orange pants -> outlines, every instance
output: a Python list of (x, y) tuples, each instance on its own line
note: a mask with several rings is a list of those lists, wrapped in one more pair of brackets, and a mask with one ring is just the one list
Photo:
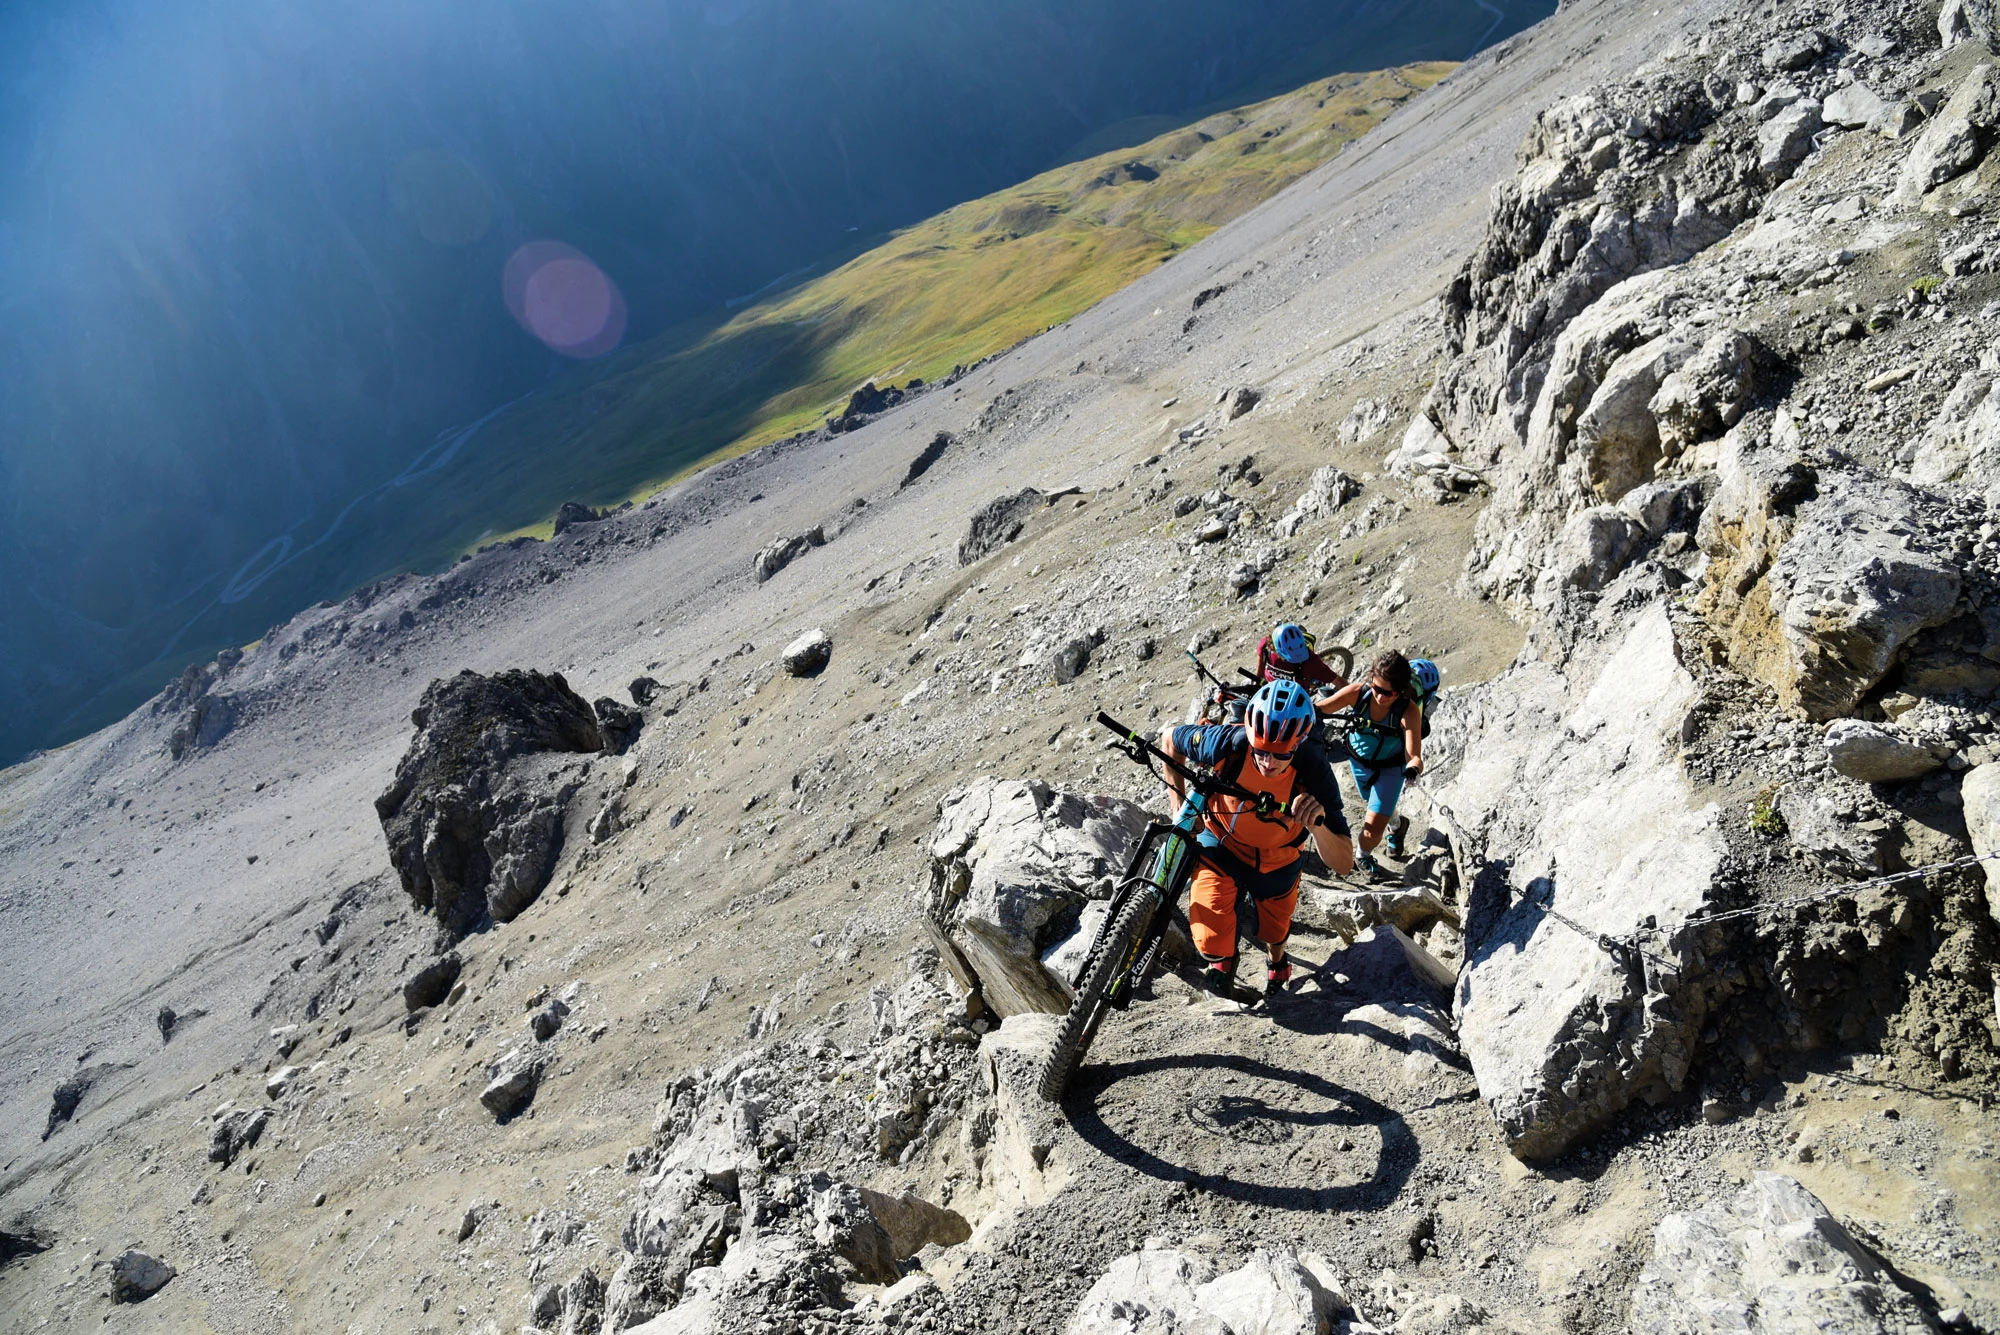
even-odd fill
[[(1195, 949), (1208, 961), (1218, 961), (1234, 957), (1237, 953), (1239, 885), (1235, 879), (1204, 861), (1196, 870), (1192, 881), (1188, 914)], [(1298, 901), (1297, 864), (1286, 869), (1293, 879), (1289, 891), (1281, 896), (1253, 900), (1256, 920), (1244, 934), (1267, 946), (1281, 946), (1287, 940)]]

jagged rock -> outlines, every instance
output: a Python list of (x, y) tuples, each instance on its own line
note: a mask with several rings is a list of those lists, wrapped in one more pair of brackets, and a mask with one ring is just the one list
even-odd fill
[(1388, 404), (1364, 397), (1356, 401), (1338, 428), (1338, 437), (1344, 445), (1353, 446), (1372, 436), (1387, 426), (1390, 419), (1390, 409)]
[(1049, 657), (1049, 674), (1054, 683), (1059, 685), (1066, 684), (1076, 679), (1088, 664), (1091, 652), (1095, 646), (1091, 638), (1086, 636), (1073, 636), (1056, 647)]
[(823, 527), (817, 526), (803, 533), (775, 539), (758, 552), (753, 560), (753, 574), (758, 582), (766, 582), (791, 563), (817, 547), (824, 546), (827, 540)]
[(440, 1004), (446, 999), (463, 971), (463, 960), (452, 950), (427, 964), (403, 984), (402, 993), (407, 1011), (413, 1012)]
[(1847, 777), (1868, 783), (1892, 783), (1920, 777), (1938, 767), (1941, 762), (1926, 748), (1908, 741), (1891, 728), (1861, 720), (1841, 719), (1832, 723), (1825, 734), (1824, 745), (1837, 772)]
[(1618, 508), (1636, 522), (1647, 538), (1658, 538), (1669, 532), (1691, 529), (1698, 521), (1713, 483), (1712, 474), (1700, 478), (1649, 482), (1634, 488), (1619, 501)]
[(266, 1077), (265, 1086), (266, 1096), (274, 1100), (281, 1098), (292, 1086), (303, 1072), (303, 1068), (296, 1065), (285, 1065), (272, 1072)]
[(1025, 488), (1018, 492), (989, 502), (971, 517), (966, 536), (958, 543), (957, 556), (959, 566), (967, 566), (1016, 539), (1024, 529), (1027, 518), (1042, 508), (1046, 498), (1035, 488)]
[(1895, 841), (1888, 823), (1877, 819), (1855, 820), (1840, 796), (1816, 786), (1789, 784), (1780, 791), (1775, 805), (1792, 843), (1832, 870), (1851, 876), (1876, 875), (1887, 869)]
[(542, 1328), (553, 1328), (562, 1317), (562, 1290), (557, 1284), (550, 1283), (542, 1285), (531, 1293), (528, 1300), (529, 1316), (532, 1325)]
[(1602, 589), (1623, 569), (1645, 533), (1640, 523), (1615, 505), (1598, 505), (1572, 516), (1562, 534), (1559, 550), (1551, 567), (1566, 585), (1587, 591)]
[(156, 1014), (155, 1021), (160, 1032), (163, 1044), (170, 1043), (179, 1019), (178, 1015), (172, 1007), (163, 1005)]
[(1347, 502), (1360, 494), (1363, 488), (1359, 480), (1330, 465), (1325, 465), (1314, 470), (1305, 489), (1294, 504), (1294, 513), (1307, 517), (1321, 517), (1332, 514)]
[(1822, 115), (1827, 123), (1849, 129), (1868, 128), (1886, 120), (1894, 107), (1865, 83), (1858, 82), (1835, 90), (1823, 100)]
[[(2000, 853), (2000, 764), (1986, 764), (1974, 767), (1966, 773), (1961, 785), (1964, 818), (1974, 851), (1983, 858), (1993, 858)], [(2000, 922), (2000, 862), (1988, 861), (1984, 863), (1989, 911), (1996, 922)]]
[(1030, 1011), (1064, 1012), (1069, 1004), (1066, 991), (1043, 967), (1040, 956), (1070, 933), (1097, 880), (1122, 870), (1135, 840), (1151, 819), (1143, 808), (1122, 799), (1057, 793), (1039, 782), (988, 778), (952, 792), (941, 802), (939, 822), (930, 841), (931, 897), (944, 927), (978, 976), (984, 1001), (1003, 1017)]
[[(1678, 748), (1699, 690), (1679, 660), (1675, 635), (1664, 606), (1656, 602), (1603, 644), (1558, 672), (1547, 663), (1524, 662), (1466, 698), (1468, 735), (1480, 737), (1438, 798), (1486, 862), (1471, 890), (1455, 1003), (1459, 1040), (1486, 1101), (1518, 1156), (1534, 1159), (1554, 1155), (1648, 1090), (1680, 1088), (1705, 1011), (1699, 971), (1650, 967), (1641, 974), (1593, 934), (1624, 936), (1651, 916), (1669, 935), (1705, 902), (1724, 851), (1716, 808), (1698, 804), (1678, 761)], [(1673, 949), (1670, 936), (1646, 938), (1656, 958)], [(1546, 782), (1522, 786), (1523, 772), (1546, 776)]]
[(1710, 335), (1696, 351), (1667, 374), (1646, 407), (1657, 424), (1657, 446), (1661, 457), (1672, 458), (1734, 426), (1767, 380), (1766, 368), (1774, 359), (1753, 336), (1732, 328)]
[(104, 1077), (117, 1071), (129, 1068), (130, 1063), (104, 1063), (88, 1067), (57, 1085), (52, 1093), (50, 1110), (41, 1139), (46, 1142), (58, 1127), (72, 1120), (86, 1095)]
[(494, 1063), (489, 1071), (489, 1082), (479, 1096), (480, 1103), (498, 1119), (506, 1119), (518, 1113), (532, 1101), (543, 1073), (542, 1062), (515, 1051), (507, 1054)]
[(591, 706), (600, 732), (603, 753), (613, 755), (623, 754), (638, 737), (643, 725), (644, 719), (637, 709), (607, 696), (598, 698)]
[(1991, 64), (1981, 64), (1965, 75), (1913, 147), (1903, 169), (1898, 189), (1906, 196), (1919, 196), (1975, 167), (1987, 151), (2000, 120), (2000, 75)]
[(189, 704), (167, 740), (171, 759), (179, 761), (196, 751), (212, 747), (230, 731), (239, 719), (240, 711), (232, 696), (221, 694), (201, 694)]
[(499, 1208), (497, 1203), (479, 1203), (468, 1207), (463, 1213), (457, 1234), (457, 1241), (464, 1242), (473, 1237), (486, 1217)]
[(685, 1271), (677, 1272), (676, 1262), (666, 1257), (627, 1255), (608, 1286), (604, 1310), (603, 1329), (614, 1334), (646, 1323), (672, 1308), (678, 1300), (685, 1281)]
[(1782, 36), (1772, 41), (1764, 48), (1761, 58), (1764, 69), (1776, 73), (1794, 72), (1808, 68), (1819, 61), (1833, 49), (1833, 44), (1825, 34), (1814, 29)]
[(223, 1115), (211, 1129), (207, 1157), (209, 1161), (221, 1164), (225, 1168), (231, 1166), (242, 1153), (256, 1144), (271, 1116), (271, 1109), (266, 1106), (253, 1109), (237, 1109)]
[(910, 486), (939, 461), (955, 441), (949, 432), (939, 431), (928, 445), (910, 463), (903, 478), (899, 484), (899, 490)]
[(1355, 892), (1309, 880), (1301, 882), (1300, 904), (1294, 921), (1322, 931), (1334, 933), (1350, 943), (1369, 929), (1384, 924), (1393, 925), (1408, 934), (1424, 930), (1441, 919), (1458, 926), (1458, 914), (1428, 886), (1401, 886), (1384, 890)]
[(1836, 1331), (1867, 1335), (1919, 1335), (1936, 1329), (1916, 1299), (1898, 1285), (1891, 1271), (1847, 1233), (1817, 1198), (1792, 1178), (1761, 1171), (1732, 1200), (1714, 1202), (1694, 1212), (1670, 1214), (1656, 1227), (1654, 1255), (1641, 1273), (1631, 1301), (1630, 1326), (1635, 1335), (1701, 1335), (1740, 1332), (1781, 1335)]
[(468, 671), (432, 682), (412, 716), (418, 732), (398, 765), (392, 786), (375, 801), (394, 867), (416, 907), (435, 916), (451, 937), (461, 935), (486, 917), (506, 922), (533, 900), (547, 884), (560, 848), (563, 809), (578, 785), (574, 780), (551, 793), (524, 759), (547, 753), (593, 753), (602, 749), (603, 735), (590, 708), (559, 675), (513, 670), (487, 677)]
[(635, 706), (644, 707), (650, 705), (658, 695), (661, 689), (659, 682), (649, 676), (639, 676), (628, 685), (628, 692)]
[(1066, 1335), (1324, 1335), (1345, 1305), (1335, 1288), (1329, 1288), (1315, 1271), (1331, 1274), (1322, 1257), (1303, 1260), (1289, 1248), (1257, 1248), (1240, 1268), (1218, 1276), (1207, 1258), (1174, 1249), (1150, 1248), (1116, 1260), (1085, 1294), (1065, 1328)]
[(110, 1290), (113, 1303), (120, 1304), (141, 1302), (155, 1294), (177, 1275), (176, 1267), (138, 1250), (126, 1250), (113, 1261), (110, 1268)]
[(530, 1030), (537, 1042), (546, 1042), (558, 1032), (571, 1009), (560, 999), (553, 998), (530, 1016)]
[(832, 636), (824, 628), (814, 628), (801, 635), (785, 647), (780, 658), (781, 667), (790, 676), (803, 678), (812, 676), (823, 670), (830, 661), (833, 648)]
[(560, 1294), (561, 1323), (558, 1335), (596, 1335), (602, 1328), (607, 1295), (605, 1285), (593, 1269), (587, 1267), (563, 1287)]
[(1815, 137), (1823, 126), (1822, 107), (1816, 99), (1802, 98), (1771, 117), (1758, 131), (1759, 168), (1769, 175), (1780, 175), (1810, 153)]
[(1431, 459), (1445, 459), (1454, 448), (1448, 439), (1428, 415), (1420, 412), (1412, 418), (1397, 448), (1383, 459), (1383, 469), (1393, 476), (1408, 479), (1430, 467), (1424, 461)]
[(1783, 464), (1730, 438), (1721, 452), (1720, 486), (1699, 527), (1700, 546), (1711, 557), (1706, 588), (1697, 605), (1727, 644), (1733, 666), (1775, 688), (1783, 704), (1819, 721), (1846, 715), (1887, 674), (1910, 638), (1953, 618), (1961, 579), (1951, 557), (1926, 534), (1924, 499), (1910, 487), (1871, 475), (1849, 476), (1835, 488), (1795, 461)]
[(1912, 480), (1932, 488), (1954, 483), (1979, 491), (1991, 499), (2000, 499), (2000, 379), (1984, 367), (1965, 372), (1948, 396), (1913, 454), (1909, 474)]
[[(1687, 342), (1670, 335), (1661, 335), (1617, 357), (1604, 372), (1575, 421), (1574, 440), (1582, 462), (1582, 479), (1590, 494), (1606, 502), (1615, 502), (1635, 487), (1651, 479), (1660, 461), (1670, 453), (1663, 440), (1658, 405), (1674, 408), (1695, 395), (1675, 376), (1696, 352)], [(1558, 429), (1552, 419), (1548, 429)]]
[(1260, 1247), (1253, 1251), (1243, 1266), (1201, 1285), (1195, 1292), (1197, 1305), (1237, 1335), (1325, 1335), (1340, 1306), (1337, 1296), (1322, 1286), (1318, 1278), (1290, 1248), (1268, 1249)]
[(1245, 415), (1254, 409), (1261, 400), (1262, 396), (1261, 392), (1251, 387), (1239, 387), (1227, 395), (1227, 420), (1233, 421)]
[(869, 1211), (859, 1191), (849, 1184), (833, 1181), (820, 1173), (811, 1182), (810, 1195), (814, 1241), (851, 1264), (862, 1282), (885, 1284), (894, 1282), (902, 1275), (888, 1233)]
[(1065, 1335), (1233, 1335), (1228, 1326), (1200, 1308), (1195, 1288), (1214, 1277), (1214, 1265), (1204, 1258), (1164, 1247), (1132, 1254), (1115, 1261), (1093, 1284), (1065, 1326)]
[(604, 513), (578, 502), (564, 502), (559, 507), (553, 519), (553, 535), (558, 536), (575, 527), (598, 522), (606, 517)]
[(664, 1170), (646, 1184), (644, 1200), (627, 1222), (622, 1239), (626, 1250), (646, 1263), (630, 1279), (634, 1287), (677, 1301), (688, 1273), (720, 1261), (730, 1232), (740, 1226), (737, 1206), (704, 1181), (701, 1174), (687, 1167)]

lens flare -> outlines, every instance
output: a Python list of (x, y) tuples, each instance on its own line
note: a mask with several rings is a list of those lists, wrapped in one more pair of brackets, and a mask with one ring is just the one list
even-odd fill
[(556, 241), (536, 241), (523, 246), (511, 256), (503, 272), (503, 295), (510, 312), (523, 327), (559, 354), (581, 359), (601, 356), (617, 347), (625, 331), (628, 316), (625, 303), (615, 284), (590, 259), (575, 248)]

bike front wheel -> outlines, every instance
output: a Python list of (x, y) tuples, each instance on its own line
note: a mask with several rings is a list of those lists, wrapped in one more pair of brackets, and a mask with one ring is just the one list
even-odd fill
[(1043, 1100), (1059, 1103), (1068, 1082), (1080, 1064), (1106, 1012), (1111, 1009), (1118, 985), (1128, 981), (1154, 908), (1154, 898), (1148, 893), (1133, 894), (1105, 925), (1085, 975), (1078, 981), (1070, 1008), (1063, 1019), (1043, 1066), (1037, 1087)]

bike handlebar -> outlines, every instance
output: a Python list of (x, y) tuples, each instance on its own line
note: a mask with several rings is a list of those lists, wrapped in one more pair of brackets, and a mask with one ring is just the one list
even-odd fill
[(1253, 813), (1258, 819), (1276, 823), (1279, 816), (1290, 816), (1296, 797), (1284, 803), (1277, 802), (1269, 792), (1253, 792), (1239, 785), (1211, 774), (1205, 774), (1179, 762), (1142, 734), (1126, 726), (1101, 710), (1097, 716), (1098, 723), (1121, 739), (1121, 743), (1110, 744), (1135, 762), (1150, 767), (1149, 761), (1155, 759), (1178, 775), (1193, 788), (1207, 796), (1227, 795), (1250, 801)]

